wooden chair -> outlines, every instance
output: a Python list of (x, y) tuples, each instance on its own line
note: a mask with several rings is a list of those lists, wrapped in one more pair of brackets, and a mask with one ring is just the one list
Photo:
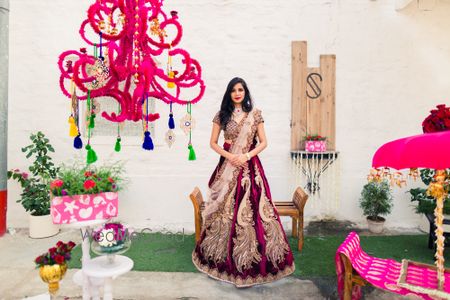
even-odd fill
[(344, 278), (344, 287), (343, 300), (351, 300), (352, 298), (352, 294), (353, 286), (356, 285), (360, 286), (371, 285), (367, 281), (360, 276), (353, 268), (350, 260), (345, 254), (341, 253), (340, 256), (344, 264), (345, 273)]
[[(293, 195), (292, 201), (275, 201), (273, 202), (279, 215), (282, 216), (288, 216), (292, 218), (292, 236), (298, 238), (298, 250), (301, 251), (303, 246), (304, 238), (303, 228), (304, 226), (304, 207), (308, 198), (308, 196), (302, 188), (298, 187), (295, 191)], [(189, 196), (192, 202), (194, 209), (195, 233), (195, 238), (196, 242), (200, 239), (202, 220), (201, 213), (204, 207), (204, 202), (203, 197), (199, 188), (196, 186)]]
[(301, 187), (297, 187), (294, 193), (291, 201), (275, 201), (273, 202), (279, 215), (282, 216), (288, 216), (292, 218), (292, 236), (298, 239), (298, 250), (301, 251), (303, 247), (304, 237), (304, 208), (306, 203), (309, 197)]

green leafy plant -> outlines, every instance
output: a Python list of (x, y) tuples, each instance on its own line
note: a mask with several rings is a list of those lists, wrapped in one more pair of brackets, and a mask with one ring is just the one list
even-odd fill
[(390, 213), (392, 209), (393, 205), (393, 199), (390, 187), (387, 181), (377, 182), (373, 181), (366, 184), (363, 188), (361, 192), (360, 202), (360, 206), (363, 211), (363, 215), (367, 216), (370, 220), (377, 221), (384, 221), (384, 218), (380, 215), (386, 215)]
[(86, 166), (79, 163), (75, 163), (72, 165), (62, 165), (58, 173), (57, 178), (50, 183), (50, 190), (54, 196), (68, 196), (86, 194), (95, 194), (103, 192), (116, 192), (124, 188), (125, 184), (123, 163), (119, 162), (117, 162), (110, 164), (97, 167), (92, 165)]
[(30, 135), (31, 144), (21, 149), (22, 152), (25, 153), (27, 159), (33, 158), (34, 160), (28, 169), (31, 174), (23, 172), (18, 169), (11, 170), (7, 172), (8, 179), (16, 180), (21, 185), (22, 189), (21, 198), (17, 202), (22, 204), (26, 211), (35, 216), (49, 215), (50, 211), (50, 195), (48, 185), (51, 180), (55, 178), (58, 171), (48, 153), (55, 152), (53, 147), (43, 133), (39, 131), (39, 132)]

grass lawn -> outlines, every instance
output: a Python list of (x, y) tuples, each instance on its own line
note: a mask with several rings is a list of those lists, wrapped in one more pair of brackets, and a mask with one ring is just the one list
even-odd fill
[[(191, 255), (194, 245), (194, 235), (172, 235), (157, 233), (144, 233), (133, 239), (131, 247), (124, 255), (133, 259), (135, 271), (185, 272), (197, 272), (191, 261)], [(345, 234), (341, 236), (307, 236), (305, 240), (303, 251), (299, 253), (296, 249), (296, 240), (290, 238), (291, 247), (294, 252), (296, 267), (295, 275), (301, 277), (327, 277), (335, 275), (335, 268), (334, 259), (336, 250), (345, 238)], [(426, 263), (434, 263), (433, 250), (427, 248), (428, 235), (402, 235), (398, 236), (361, 236), (361, 246), (370, 255), (385, 258), (392, 258), (399, 261), (404, 258)], [(68, 268), (80, 268), (81, 247), (77, 246), (73, 251), (73, 257)], [(446, 261), (450, 260), (450, 252), (446, 251)]]

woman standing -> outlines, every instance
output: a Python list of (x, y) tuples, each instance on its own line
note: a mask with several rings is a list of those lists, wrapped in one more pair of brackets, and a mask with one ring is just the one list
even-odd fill
[[(193, 262), (199, 271), (203, 272), (216, 279), (232, 283), (238, 287), (242, 287), (274, 281), (293, 273), (295, 268), (293, 257), (278, 215), (272, 203), (269, 186), (260, 161), (257, 155), (266, 148), (267, 144), (261, 111), (253, 107), (250, 93), (244, 80), (240, 78), (232, 78), (222, 99), (221, 109), (214, 118), (210, 144), (212, 149), (222, 156), (209, 182), (209, 194), (202, 217), (203, 221), (201, 237), (197, 244), (192, 256)], [(224, 131), (225, 144), (223, 148), (217, 144), (220, 130)]]

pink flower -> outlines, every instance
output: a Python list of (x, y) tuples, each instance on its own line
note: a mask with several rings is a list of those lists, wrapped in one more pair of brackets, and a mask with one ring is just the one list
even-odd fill
[(27, 174), (29, 173), (24, 172), (20, 175), (22, 175), (23, 179), (27, 179), (29, 175)]
[(88, 190), (95, 187), (96, 185), (95, 181), (91, 180), (86, 180), (83, 185), (86, 190)]

